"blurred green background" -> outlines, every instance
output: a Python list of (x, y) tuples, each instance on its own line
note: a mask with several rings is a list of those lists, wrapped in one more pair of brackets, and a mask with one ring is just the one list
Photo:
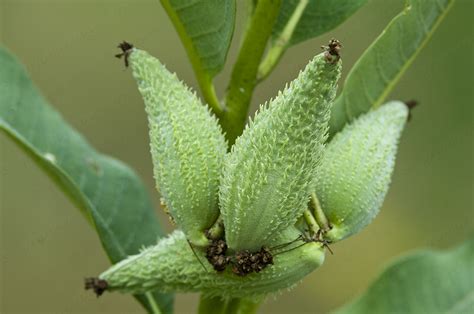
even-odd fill
[[(402, 138), (392, 186), (381, 213), (374, 222), (360, 234), (332, 247), (334, 255), (328, 255), (325, 264), (296, 287), (275, 299), (271, 297), (262, 308), (264, 313), (324, 313), (360, 294), (393, 257), (421, 247), (447, 248), (460, 242), (474, 230), (473, 198), (473, 75), (474, 1), (458, 0), (445, 20), (390, 97), (403, 100), (417, 99), (420, 103)], [(159, 198), (153, 187), (152, 167), (148, 150), (147, 126), (142, 102), (130, 74), (123, 66), (123, 62), (114, 58), (117, 43), (125, 39), (157, 56), (190, 85), (197, 86), (185, 52), (169, 20), (157, 0), (0, 0), (0, 31), (2, 43), (20, 58), (43, 93), (74, 127), (84, 134), (95, 147), (132, 165), (146, 182), (167, 231), (172, 229), (167, 219), (158, 209)], [(143, 310), (130, 296), (108, 293), (99, 299), (83, 289), (83, 277), (100, 273), (109, 263), (95, 233), (69, 201), (37, 167), (3, 133), (0, 137), (1, 160), (0, 189), (0, 313), (32, 312), (63, 313), (139, 313)], [(258, 88), (254, 98), (254, 107), (273, 95), (295, 76), (306, 63), (331, 36), (344, 42), (343, 56), (346, 75), (354, 62), (394, 15), (402, 9), (403, 0), (373, 0), (335, 31), (290, 49), (269, 79)], [(223, 94), (239, 41), (241, 26), (237, 28), (226, 69), (216, 80), (219, 95)], [(176, 300), (176, 313), (187, 313), (196, 310), (197, 294), (179, 294)], [(239, 1), (239, 22), (242, 22), (243, 1)]]

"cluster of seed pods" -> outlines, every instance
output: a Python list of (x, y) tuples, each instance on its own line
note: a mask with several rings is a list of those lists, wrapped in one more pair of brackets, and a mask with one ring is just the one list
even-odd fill
[[(340, 42), (332, 40), (322, 53), (314, 57), (292, 82), (272, 100), (263, 105), (228, 152), (226, 142), (218, 121), (196, 95), (157, 59), (127, 43), (120, 44), (126, 65), (130, 67), (144, 101), (150, 130), (150, 144), (156, 183), (168, 211), (179, 229), (156, 245), (111, 267), (97, 278), (87, 280), (86, 286), (100, 294), (106, 289), (139, 294), (154, 289), (165, 291), (201, 291), (209, 295), (243, 297), (268, 294), (293, 285), (322, 264), (327, 243), (341, 240), (361, 230), (375, 217), (381, 206), (390, 182), (399, 138), (408, 116), (407, 106), (399, 102), (391, 102), (360, 117), (348, 125), (328, 143), (328, 123), (341, 71)], [(306, 231), (294, 227), (307, 211), (310, 195), (316, 198), (315, 218), (323, 216), (325, 220), (310, 242), (300, 236)], [(218, 220), (220, 214), (224, 231), (219, 238), (211, 240), (205, 234)], [(275, 254), (275, 247), (282, 248), (281, 243), (290, 247)], [(296, 245), (294, 238), (302, 240), (302, 244)]]

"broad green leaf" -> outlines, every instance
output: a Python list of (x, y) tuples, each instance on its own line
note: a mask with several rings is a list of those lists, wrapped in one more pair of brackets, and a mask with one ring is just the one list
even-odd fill
[(394, 313), (402, 313), (407, 314), (414, 313), (474, 313), (474, 237), (471, 237), (468, 241), (456, 248), (446, 251), (422, 251), (402, 258), (387, 268), (362, 296), (354, 302), (336, 311), (337, 314)]
[[(101, 154), (94, 150), (80, 134), (66, 123), (60, 115), (45, 100), (31, 81), (23, 67), (5, 49), (0, 47), (0, 129), (24, 150), (55, 182), (72, 200), (98, 232), (101, 242), (111, 261), (115, 263), (139, 251), (141, 247), (154, 244), (163, 233), (156, 216), (150, 199), (143, 184), (131, 169), (119, 161)], [(154, 298), (164, 312), (172, 312), (172, 296), (155, 294)], [(138, 296), (140, 302), (148, 307), (148, 303), (144, 296)]]
[(166, 10), (177, 30), (193, 64), (198, 63), (199, 67), (213, 77), (223, 68), (232, 37), (235, 23), (235, 13), (236, 9), (234, 0), (161, 0), (162, 5)]
[[(288, 42), (290, 46), (320, 35), (333, 29), (342, 23), (367, 2), (367, 0), (309, 0), (295, 28), (291, 37)], [(285, 0), (282, 4), (279, 15), (274, 28), (272, 39), (277, 40), (287, 24), (296, 8), (299, 3), (306, 0)]]
[(431, 36), (448, 11), (454, 0), (407, 0), (404, 10), (391, 21), (387, 27), (364, 53), (351, 70), (346, 79), (342, 93), (338, 97), (334, 105), (330, 125), (330, 133), (333, 134), (341, 130), (346, 123), (363, 113), (382, 104), (384, 100), (396, 84), (402, 75)]
[(163, 6), (175, 27), (186, 49), (205, 99), (208, 104), (216, 111), (219, 105), (212, 83), (212, 78), (223, 68), (230, 45), (234, 30), (236, 6), (234, 0), (160, 0)]

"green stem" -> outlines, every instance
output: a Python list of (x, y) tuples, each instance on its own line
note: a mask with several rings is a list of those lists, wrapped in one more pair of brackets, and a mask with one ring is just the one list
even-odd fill
[(240, 309), (241, 299), (237, 298), (233, 298), (235, 299), (231, 299), (228, 301), (226, 309), (225, 314), (238, 314), (240, 313)]
[(241, 134), (244, 128), (252, 95), (257, 82), (256, 78), (259, 64), (264, 53), (268, 40), (271, 35), (274, 23), (278, 15), (282, 0), (259, 0), (255, 8), (244, 37), (241, 48), (232, 72), (230, 81), (226, 96), (226, 106), (222, 115), (220, 121), (230, 145), (234, 143), (236, 138)]
[(229, 301), (227, 308), (226, 314), (253, 314), (257, 313), (257, 311), (261, 303), (261, 302), (257, 301), (253, 301), (249, 299), (243, 298), (241, 299), (233, 299)]
[(293, 13), (284, 28), (280, 35), (273, 43), (264, 59), (261, 63), (259, 67), (257, 78), (259, 82), (266, 78), (273, 70), (283, 54), (288, 47), (289, 42), (298, 23), (309, 1), (310, 0), (300, 0)]
[(224, 299), (220, 297), (209, 297), (203, 294), (201, 294), (199, 303), (198, 312), (200, 314), (256, 314), (259, 307), (263, 298), (257, 301), (243, 298)]
[(311, 234), (311, 235), (315, 235), (318, 231), (320, 228), (318, 224), (313, 215), (309, 209), (306, 209), (303, 214), (304, 219), (308, 227)]
[(155, 301), (151, 292), (146, 292), (148, 293), (145, 293), (146, 298), (149, 303), (151, 309), (153, 314), (160, 314), (162, 313), (159, 307)]
[[(247, 33), (250, 27), (253, 14), (254, 14), (257, 1), (253, 0), (247, 0), (246, 3), (246, 11), (244, 25), (242, 33), (245, 34)], [(245, 36), (240, 37), (239, 50), (242, 45), (242, 43)]]
[(204, 99), (218, 118), (222, 114), (223, 110), (219, 102), (210, 74), (205, 70), (194, 45), (190, 37), (188, 36), (184, 26), (172, 6), (169, 0), (160, 0), (164, 8), (172, 22), (184, 46), (189, 58), (196, 76), (198, 83)]
[(314, 210), (314, 215), (317, 223), (322, 230), (326, 232), (330, 230), (331, 226), (321, 207), (320, 203), (314, 191), (311, 194), (311, 204)]
[(202, 93), (204, 99), (209, 106), (213, 113), (218, 117), (222, 116), (223, 110), (219, 101), (211, 78), (207, 75), (200, 74), (195, 70), (199, 86)]
[(225, 314), (227, 309), (228, 301), (219, 297), (209, 297), (203, 294), (201, 294), (199, 302), (198, 311), (199, 314)]

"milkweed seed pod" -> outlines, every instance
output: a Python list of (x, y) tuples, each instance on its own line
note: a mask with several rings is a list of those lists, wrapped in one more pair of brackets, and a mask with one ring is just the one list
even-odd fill
[(220, 189), (220, 204), (226, 232), (226, 239), (230, 248), (236, 250), (248, 249), (256, 250), (262, 245), (266, 245), (271, 238), (294, 223), (306, 208), (309, 192), (316, 168), (320, 160), (327, 134), (330, 107), (336, 91), (341, 69), (341, 62), (338, 56), (330, 56), (327, 51), (316, 56), (297, 77), (275, 98), (260, 108), (253, 122), (250, 121), (243, 133), (236, 141), (225, 161)]
[[(203, 292), (209, 296), (217, 296), (237, 298), (244, 297), (254, 297), (269, 294), (294, 285), (324, 262), (324, 252), (319, 243), (294, 244), (293, 249), (288, 249), (283, 253), (274, 256), (274, 263), (258, 273), (251, 273), (244, 277), (239, 277), (228, 269), (220, 273), (214, 271), (206, 261), (203, 253), (199, 249), (195, 252), (205, 265), (201, 264), (187, 242), (184, 234), (177, 229), (167, 238), (161, 240), (156, 246), (145, 249), (139, 254), (130, 257), (113, 266), (99, 276), (99, 280), (107, 290), (138, 294), (157, 289), (163, 292)], [(287, 241), (295, 240), (295, 233), (291, 232), (292, 236), (286, 236)]]
[(408, 109), (406, 105), (400, 102), (394, 101), (386, 104), (375, 110), (365, 114), (354, 121), (337, 134), (326, 147), (325, 152), (316, 177), (315, 190), (322, 209), (332, 226), (326, 237), (333, 241), (340, 240), (358, 232), (372, 221), (378, 213), (388, 189), (393, 171), (398, 142), (408, 116)]
[(219, 213), (218, 206), (218, 190), (220, 173), (227, 146), (217, 119), (212, 115), (207, 107), (202, 105), (196, 94), (192, 92), (179, 80), (175, 74), (170, 73), (160, 61), (142, 50), (133, 48), (127, 56), (140, 92), (144, 100), (146, 111), (148, 116), (151, 152), (156, 183), (169, 213), (178, 226), (184, 231), (190, 241), (194, 244), (202, 246), (207, 244), (207, 240), (204, 235), (204, 230), (210, 227), (217, 218)]

